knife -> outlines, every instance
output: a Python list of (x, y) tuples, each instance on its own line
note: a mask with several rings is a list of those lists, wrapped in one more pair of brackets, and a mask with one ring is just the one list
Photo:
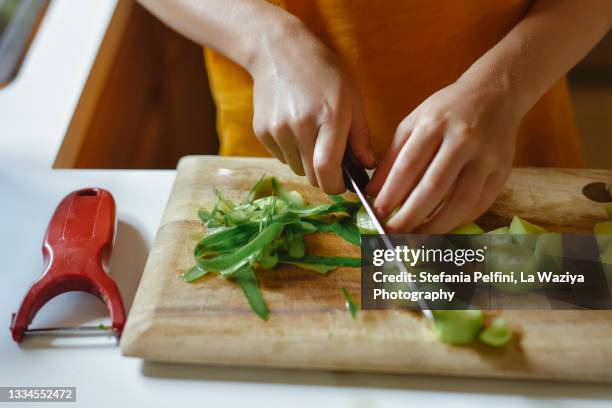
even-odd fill
[[(344, 180), (346, 187), (357, 195), (380, 237), (386, 249), (395, 251), (395, 247), (388, 238), (384, 229), (374, 212), (367, 199), (365, 192), (365, 187), (369, 181), (369, 177), (366, 171), (354, 156), (351, 151), (347, 148), (342, 164)], [(419, 299), (417, 302), (422, 313), (427, 319), (433, 321), (434, 317), (430, 307), (424, 299)], [(395, 263), (400, 272), (408, 274), (408, 269), (404, 263), (396, 260)], [(412, 292), (419, 292), (418, 285), (414, 282), (408, 282), (407, 285)]]

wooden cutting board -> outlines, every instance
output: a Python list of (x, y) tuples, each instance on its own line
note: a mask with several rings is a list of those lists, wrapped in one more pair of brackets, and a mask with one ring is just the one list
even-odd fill
[[(345, 287), (359, 299), (360, 270), (345, 268), (324, 276), (290, 267), (283, 267), (260, 273), (262, 289), (272, 313), (266, 323), (252, 313), (239, 288), (234, 284), (216, 276), (210, 276), (195, 284), (186, 284), (179, 276), (193, 264), (192, 249), (204, 232), (196, 213), (200, 207), (211, 208), (215, 200), (214, 188), (221, 189), (229, 199), (241, 199), (262, 174), (274, 175), (302, 192), (310, 202), (326, 201), (326, 196), (291, 173), (287, 167), (271, 159), (223, 158), (212, 156), (194, 156), (181, 159), (176, 180), (127, 322), (121, 343), (123, 354), (149, 360), (224, 365), (291, 367), (472, 376), (530, 378), (583, 381), (612, 382), (612, 311), (508, 311), (502, 312), (519, 334), (512, 344), (500, 350), (481, 345), (460, 347), (441, 344), (430, 330), (430, 323), (413, 311), (366, 311), (354, 321), (345, 309), (340, 287)], [(612, 182), (612, 172), (600, 170), (529, 169), (515, 169), (500, 198), (480, 222), (489, 229), (505, 224), (515, 214), (556, 231), (590, 232), (594, 223), (605, 219), (604, 207), (581, 196), (582, 186), (593, 181)], [(332, 236), (321, 234), (308, 241), (309, 252), (358, 256), (360, 250)]]

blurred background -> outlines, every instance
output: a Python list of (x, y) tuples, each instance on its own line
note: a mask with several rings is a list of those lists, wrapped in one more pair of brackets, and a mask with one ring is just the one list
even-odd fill
[[(122, 1), (117, 9), (59, 154), (55, 163), (55, 167), (101, 168), (175, 168), (178, 158), (188, 154), (215, 154), (217, 150), (214, 107), (208, 87), (201, 48), (168, 28), (133, 1)], [(612, 169), (612, 35), (609, 34), (586, 59), (570, 73), (569, 77), (578, 123), (582, 136), (587, 167)]]

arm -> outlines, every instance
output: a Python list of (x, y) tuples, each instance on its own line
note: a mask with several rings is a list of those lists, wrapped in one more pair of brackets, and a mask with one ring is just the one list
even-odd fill
[(254, 79), (254, 114), (253, 123), (256, 136), (273, 155), (290, 166), (295, 173), (308, 176), (310, 182), (321, 187), (327, 194), (345, 191), (340, 167), (347, 141), (358, 159), (368, 167), (374, 166), (374, 157), (370, 150), (369, 137), (363, 114), (359, 92), (333, 53), (311, 34), (298, 18), (264, 0), (138, 0), (150, 11), (174, 29), (200, 44), (214, 48), (247, 70)]
[(401, 205), (397, 213), (387, 221), (387, 228), (392, 231), (415, 231), (425, 233), (444, 233), (481, 215), (493, 202), (505, 183), (511, 171), (517, 129), (524, 115), (555, 82), (591, 50), (612, 26), (612, 3), (608, 0), (537, 0), (524, 19), (518, 24), (497, 44), (480, 58), (453, 84), (435, 93), (407, 116), (397, 128), (391, 148), (382, 159), (368, 188), (370, 194), (378, 194), (374, 206), (382, 218)]

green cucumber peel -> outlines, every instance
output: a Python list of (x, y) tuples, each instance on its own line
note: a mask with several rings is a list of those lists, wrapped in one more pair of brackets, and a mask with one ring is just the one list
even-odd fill
[(278, 263), (292, 265), (303, 269), (316, 272), (320, 274), (325, 275), (331, 271), (337, 268), (336, 266), (327, 265), (323, 264), (316, 264), (297, 261), (281, 260)]
[(280, 263), (289, 264), (324, 275), (338, 267), (360, 267), (360, 258), (307, 256), (304, 235), (319, 231), (331, 232), (356, 245), (360, 243), (360, 233), (354, 222), (354, 216), (361, 203), (346, 200), (340, 196), (330, 196), (331, 204), (306, 205), (301, 194), (286, 189), (276, 178), (262, 176), (251, 189), (242, 203), (236, 204), (225, 198), (220, 191), (215, 191), (217, 199), (211, 211), (200, 209), (197, 215), (207, 229), (205, 235), (194, 247), (195, 265), (181, 276), (184, 281), (193, 282), (211, 272), (217, 273), (238, 283), (254, 312), (263, 319), (267, 319), (269, 313), (258, 282), (255, 269), (271, 269)]
[(309, 221), (316, 227), (318, 232), (332, 232), (341, 237), (348, 242), (354, 245), (360, 245), (361, 241), (361, 234), (359, 228), (355, 224), (352, 218), (345, 218), (335, 222), (328, 223), (316, 220)]
[(359, 311), (360, 307), (355, 301), (350, 293), (346, 288), (341, 288), (341, 290), (345, 300), (345, 306), (346, 308), (350, 313), (353, 319), (356, 319)]
[(264, 320), (267, 320), (269, 316), (269, 309), (261, 291), (259, 281), (251, 266), (249, 265), (241, 268), (233, 274), (232, 279), (238, 283), (244, 294), (253, 312), (255, 312), (258, 316)]
[[(310, 255), (306, 255), (298, 260), (300, 262), (310, 264), (318, 264), (331, 266), (338, 267), (361, 267), (361, 258), (345, 257), (331, 257)], [(279, 256), (279, 262), (296, 262), (297, 260), (293, 259), (287, 255), (281, 253)]]

